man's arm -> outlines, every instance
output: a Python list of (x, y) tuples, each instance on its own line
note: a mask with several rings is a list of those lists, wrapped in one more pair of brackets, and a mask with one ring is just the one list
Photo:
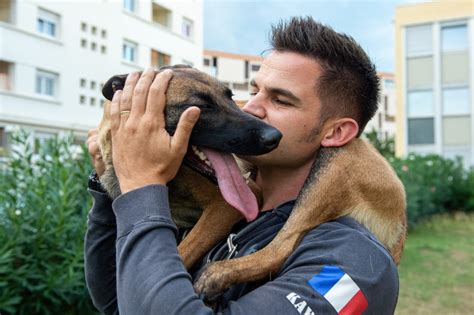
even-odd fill
[[(388, 314), (393, 313), (397, 298), (398, 284), (396, 269), (389, 255), (366, 235), (352, 228), (337, 222), (331, 222), (312, 231), (304, 239), (298, 248), (289, 258), (276, 278), (235, 301), (231, 302), (225, 310), (221, 310), (223, 314), (336, 314), (345, 309), (352, 314)], [(150, 185), (122, 195), (114, 201), (113, 206), (117, 219), (117, 291), (120, 314), (213, 314), (212, 310), (204, 305), (193, 290), (191, 278), (185, 269), (177, 252), (175, 237), (176, 227), (171, 219), (167, 197), (167, 187), (160, 185)]]
[(89, 189), (88, 191), (94, 199), (93, 205), (88, 217), (87, 230), (85, 237), (85, 275), (88, 289), (95, 306), (101, 313), (108, 314), (118, 314), (116, 292), (116, 273), (115, 252), (116, 230), (116, 223), (115, 216), (112, 209), (112, 200), (104, 193)]

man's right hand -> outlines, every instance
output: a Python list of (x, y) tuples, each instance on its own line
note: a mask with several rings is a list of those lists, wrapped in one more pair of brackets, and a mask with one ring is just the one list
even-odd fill
[(98, 130), (97, 128), (95, 129), (90, 129), (88, 133), (88, 137), (86, 142), (87, 148), (88, 146), (88, 151), (91, 157), (92, 163), (95, 169), (98, 176), (101, 177), (105, 170), (105, 165), (103, 161), (100, 149), (98, 142)]

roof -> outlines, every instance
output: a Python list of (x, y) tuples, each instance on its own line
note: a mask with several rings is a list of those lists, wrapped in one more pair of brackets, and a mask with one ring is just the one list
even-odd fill
[(253, 61), (257, 61), (261, 62), (263, 61), (263, 57), (258, 55), (251, 55), (239, 54), (227, 52), (218, 51), (210, 50), (204, 50), (204, 53), (203, 51), (204, 56), (223, 57), (232, 59), (236, 59)]

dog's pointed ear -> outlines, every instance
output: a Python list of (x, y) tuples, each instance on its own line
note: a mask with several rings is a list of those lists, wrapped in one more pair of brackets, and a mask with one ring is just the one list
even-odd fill
[(126, 78), (127, 78), (127, 74), (123, 74), (121, 75), (117, 75), (110, 78), (104, 85), (102, 89), (102, 93), (104, 97), (110, 101), (112, 100), (114, 93), (118, 90), (122, 90), (125, 84)]

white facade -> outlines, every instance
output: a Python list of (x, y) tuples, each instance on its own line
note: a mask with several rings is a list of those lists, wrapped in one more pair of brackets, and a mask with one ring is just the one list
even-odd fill
[(380, 138), (385, 139), (395, 136), (396, 126), (395, 118), (396, 112), (395, 88), (394, 81), (394, 77), (392, 73), (382, 72), (378, 74), (380, 81), (380, 98), (377, 111), (373, 118), (368, 122), (363, 132), (369, 132), (375, 129), (377, 132)]
[(88, 129), (95, 127), (101, 119), (103, 98), (101, 92), (102, 84), (113, 75), (132, 72), (153, 66), (168, 64), (186, 63), (201, 69), (202, 61), (203, 39), (202, 24), (203, 6), (201, 0), (170, 1), (146, 0), (45, 1), (1, 0), (0, 8), (0, 137), (13, 126), (23, 126), (35, 131), (38, 136), (72, 130), (81, 140), (85, 139)]
[(217, 78), (221, 82), (229, 87), (234, 92), (234, 100), (242, 102), (246, 102), (249, 98), (249, 84), (258, 71), (263, 60), (262, 56), (249, 55), (245, 55), (216, 51), (205, 50), (204, 53), (203, 65), (203, 70), (209, 74)]

